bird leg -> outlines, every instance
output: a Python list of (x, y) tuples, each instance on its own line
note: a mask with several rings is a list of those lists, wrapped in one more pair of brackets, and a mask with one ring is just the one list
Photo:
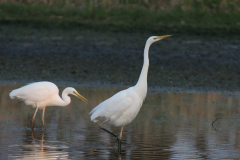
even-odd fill
[(110, 120), (109, 119), (105, 120), (102, 124), (100, 124), (99, 128), (107, 132), (117, 138), (118, 144), (118, 152), (121, 156), (121, 140), (122, 136), (123, 126), (122, 126), (120, 134), (120, 138), (115, 134), (102, 127), (102, 125), (108, 121)]
[(121, 140), (118, 140), (118, 151), (120, 155), (121, 153), (121, 142), (123, 129), (124, 126), (122, 126), (120, 133), (119, 139)]
[(32, 141), (34, 144), (37, 139), (35, 138), (34, 137), (34, 130), (32, 130)]
[(32, 122), (32, 130), (34, 128), (34, 124), (36, 115), (38, 110), (38, 107), (36, 107), (36, 110), (33, 117)]
[(122, 126), (120, 134), (120, 141), (122, 139), (122, 135), (123, 129), (124, 126)]
[(117, 138), (118, 141), (120, 141), (120, 140), (117, 135), (113, 133), (102, 127), (102, 125), (108, 121), (110, 120), (108, 119), (105, 121), (101, 124), (100, 124), (99, 128), (107, 132)]
[(45, 112), (45, 108), (44, 106), (42, 116), (42, 121), (45, 129), (44, 118)]
[(120, 135), (118, 139), (115, 141), (117, 141), (121, 143), (122, 136), (123, 128), (125, 126), (122, 126), (120, 133)]

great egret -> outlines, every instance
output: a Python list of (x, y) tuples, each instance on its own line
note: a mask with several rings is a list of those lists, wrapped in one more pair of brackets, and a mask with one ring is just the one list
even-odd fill
[(32, 128), (34, 127), (34, 123), (37, 112), (39, 108), (44, 110), (43, 111), (42, 116), (43, 126), (44, 124), (44, 118), (45, 108), (48, 106), (64, 106), (68, 105), (71, 101), (70, 97), (67, 95), (71, 94), (76, 96), (82, 100), (82, 101), (87, 102), (87, 99), (85, 98), (77, 92), (74, 88), (70, 87), (65, 88), (62, 93), (62, 100), (59, 94), (59, 90), (57, 86), (53, 83), (51, 82), (44, 81), (42, 82), (36, 82), (22, 87), (18, 89), (13, 90), (9, 95), (11, 99), (17, 98), (18, 99), (23, 100), (26, 104), (27, 105), (31, 105), (36, 108), (32, 121)]
[[(125, 125), (129, 123), (135, 118), (139, 111), (146, 96), (147, 92), (147, 78), (149, 63), (149, 59), (148, 57), (150, 45), (155, 42), (164, 38), (171, 36), (172, 35), (167, 35), (163, 36), (151, 36), (146, 42), (145, 48), (144, 51), (144, 61), (141, 73), (138, 81), (136, 85), (125, 90), (121, 91), (117, 93), (113, 96), (106, 100), (101, 103), (90, 112), (91, 116), (91, 121), (96, 122), (102, 117), (107, 118), (104, 122), (100, 124), (99, 128), (107, 132), (116, 137), (119, 143), (120, 149), (121, 147), (121, 143), (123, 128)], [(121, 126), (120, 136), (118, 136), (102, 127), (105, 122), (110, 121), (110, 123), (116, 126)]]

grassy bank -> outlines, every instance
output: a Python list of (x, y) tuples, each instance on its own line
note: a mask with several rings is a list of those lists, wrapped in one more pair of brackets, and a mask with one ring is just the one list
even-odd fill
[(107, 0), (97, 3), (99, 1), (59, 1), (37, 1), (37, 2), (29, 0), (28, 3), (20, 3), (15, 0), (7, 3), (1, 2), (0, 5), (0, 25), (20, 25), (33, 27), (56, 28), (61, 28), (70, 29), (74, 28), (85, 29), (92, 29), (98, 31), (113, 31), (136, 32), (161, 32), (175, 34), (215, 35), (228, 36), (229, 34), (236, 35), (240, 32), (240, 15), (238, 11), (240, 4), (235, 0), (233, 4), (226, 1), (220, 0), (212, 4), (204, 0), (202, 1), (185, 1), (185, 3), (172, 3), (175, 1), (163, 1), (162, 5), (159, 3), (153, 3), (154, 1), (133, 1), (115, 1)]

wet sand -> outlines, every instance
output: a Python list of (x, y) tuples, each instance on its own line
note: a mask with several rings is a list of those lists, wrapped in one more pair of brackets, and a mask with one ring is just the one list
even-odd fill
[[(137, 82), (143, 63), (143, 51), (145, 43), (148, 37), (155, 34), (149, 33), (121, 33), (107, 32), (101, 33), (93, 31), (76, 29), (70, 30), (59, 29), (59, 30), (35, 28), (29, 28), (9, 26), (0, 26), (0, 81), (29, 83), (28, 82), (47, 80), (57, 83), (73, 83), (77, 85), (119, 85), (128, 86), (133, 85)], [(200, 90), (240, 90), (240, 51), (240, 40), (236, 37), (223, 38), (217, 37), (173, 35), (173, 36), (155, 43), (151, 46), (149, 55), (150, 63), (148, 78), (149, 87), (165, 88), (197, 89)], [(154, 35), (165, 35), (165, 33), (157, 33)]]

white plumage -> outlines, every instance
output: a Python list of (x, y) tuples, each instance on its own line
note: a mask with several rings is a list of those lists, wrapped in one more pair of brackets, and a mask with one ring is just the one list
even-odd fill
[(37, 108), (33, 117), (32, 128), (34, 125), (35, 117), (38, 110), (39, 109), (43, 109), (43, 114), (42, 119), (44, 125), (44, 119), (45, 107), (50, 106), (64, 106), (68, 105), (71, 101), (70, 97), (67, 95), (71, 94), (76, 96), (85, 102), (87, 102), (87, 99), (85, 98), (77, 92), (74, 88), (70, 87), (65, 88), (62, 93), (62, 100), (59, 95), (59, 91), (58, 87), (55, 84), (51, 82), (44, 81), (42, 82), (36, 82), (22, 87), (18, 89), (13, 90), (9, 95), (11, 99), (17, 98), (18, 99), (23, 100), (26, 104), (27, 105), (31, 105)]
[[(32, 83), (28, 85), (22, 87), (18, 89), (13, 90), (9, 95), (11, 99), (17, 98), (18, 99), (23, 100), (26, 104), (27, 105), (32, 105), (33, 107), (37, 107), (37, 103), (39, 108), (44, 107), (48, 104), (50, 107), (49, 102), (51, 103), (55, 102), (54, 101), (55, 98), (57, 102), (60, 97), (57, 95), (59, 94), (59, 90), (57, 86), (53, 83), (49, 82), (35, 82), (37, 83)], [(52, 105), (54, 105), (53, 103)]]
[[(122, 134), (123, 126), (129, 123), (135, 118), (139, 111), (146, 96), (147, 92), (147, 76), (149, 64), (149, 60), (148, 56), (149, 48), (152, 43), (167, 37), (171, 36), (172, 35), (168, 35), (164, 36), (153, 36), (148, 39), (145, 46), (144, 53), (144, 62), (140, 76), (138, 81), (136, 85), (125, 90), (119, 92), (101, 103), (90, 112), (91, 116), (91, 120), (94, 122), (97, 122), (99, 118), (103, 117), (107, 119), (99, 126), (99, 127), (104, 130), (113, 135), (120, 141), (122, 137)], [(103, 124), (108, 121), (110, 121), (110, 123), (116, 126), (122, 126), (122, 127), (119, 138), (114, 134), (102, 127)]]
[(144, 97), (139, 98), (140, 96), (134, 89), (134, 87), (131, 87), (127, 89), (119, 92), (110, 98), (106, 100), (101, 103), (90, 112), (91, 115), (92, 113), (91, 119), (92, 121), (97, 122), (99, 117), (104, 117), (108, 119), (109, 118), (111, 124), (113, 124), (116, 126), (120, 126), (125, 125), (131, 122), (136, 116), (139, 110), (146, 95), (147, 94), (143, 95)]

